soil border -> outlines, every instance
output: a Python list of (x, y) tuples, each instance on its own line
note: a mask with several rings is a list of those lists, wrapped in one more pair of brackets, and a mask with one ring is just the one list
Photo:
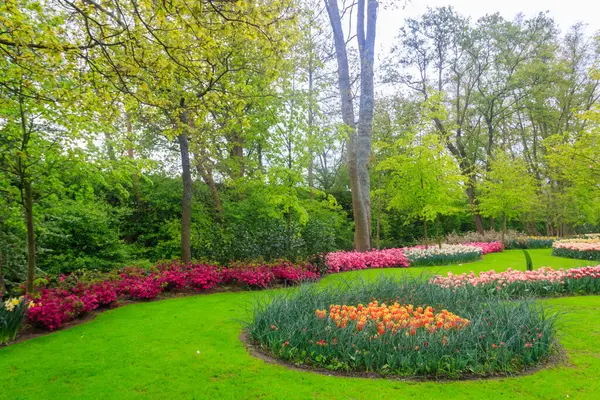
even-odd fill
[(569, 365), (567, 353), (557, 340), (555, 344), (556, 350), (546, 362), (535, 366), (529, 367), (518, 373), (510, 374), (503, 373), (486, 375), (464, 374), (456, 378), (429, 376), (407, 376), (391, 374), (387, 375), (374, 372), (354, 371), (334, 371), (319, 367), (307, 365), (300, 365), (278, 358), (265, 349), (261, 348), (257, 342), (253, 341), (245, 328), (240, 334), (239, 339), (244, 345), (249, 355), (272, 365), (278, 365), (294, 371), (316, 373), (321, 375), (348, 378), (377, 379), (412, 382), (446, 382), (492, 380), (499, 380), (532, 375), (540, 371), (561, 366), (574, 367), (571, 363)]

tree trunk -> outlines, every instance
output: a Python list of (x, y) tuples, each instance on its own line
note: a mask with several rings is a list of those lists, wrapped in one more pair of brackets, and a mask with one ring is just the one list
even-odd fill
[(440, 225), (439, 216), (437, 216), (436, 219), (436, 241), (440, 250), (442, 247), (442, 242), (440, 238), (439, 231)]
[(181, 232), (181, 259), (184, 264), (187, 264), (191, 262), (191, 224), (192, 212), (193, 190), (190, 165), (188, 136), (183, 133), (178, 136), (178, 139), (180, 147), (182, 171), (183, 188), (182, 203)]
[(507, 232), (507, 217), (506, 213), (504, 213), (503, 220), (503, 228), (502, 237), (502, 241), (504, 244), (504, 240)]
[(2, 295), (5, 291), (4, 275), (3, 266), (3, 256), (2, 249), (0, 249), (0, 302), (2, 299)]
[(477, 202), (475, 198), (474, 190), (470, 183), (466, 191), (471, 208), (473, 212), (473, 216), (476, 230), (479, 234), (483, 234), (484, 230), (483, 221), (481, 215), (476, 211), (477, 206)]
[(376, 241), (376, 246), (377, 250), (380, 250), (380, 238), (381, 226), (380, 222), (381, 214), (381, 198), (380, 200), (381, 195), (379, 194), (378, 193), (377, 204), (377, 220)]
[(198, 173), (209, 188), (213, 202), (219, 216), (219, 219), (222, 219), (223, 213), (222, 205), (220, 201), (220, 198), (217, 187), (212, 174), (212, 169), (203, 167), (201, 157), (196, 156), (196, 169)]
[(33, 192), (31, 182), (29, 179), (25, 179), (23, 183), (24, 184), (25, 198), (24, 197), (26, 227), (27, 233), (28, 257), (28, 264), (26, 288), (26, 293), (32, 293), (34, 289), (35, 272), (36, 266), (36, 251), (35, 236), (33, 216)]
[(188, 265), (191, 261), (191, 224), (192, 214), (193, 192), (193, 183), (191, 175), (191, 169), (189, 153), (189, 143), (187, 133), (189, 129), (190, 123), (184, 99), (182, 97), (180, 104), (183, 111), (180, 116), (180, 120), (182, 124), (183, 132), (177, 136), (180, 148), (182, 171), (183, 190), (182, 197), (181, 238), (181, 262)]
[(313, 142), (314, 116), (313, 93), (314, 89), (313, 76), (314, 62), (313, 64), (312, 52), (309, 57), (308, 68), (308, 118), (309, 158), (308, 173), (307, 180), (310, 192), (310, 200), (314, 199), (314, 161)]
[[(126, 125), (127, 133), (127, 153), (129, 158), (133, 161), (135, 158), (134, 148), (133, 146), (134, 140), (133, 133), (133, 129), (131, 121), (131, 117), (129, 113), (125, 112)], [(137, 204), (141, 204), (141, 195), (140, 176), (137, 170), (132, 177), (132, 181), (134, 192), (135, 200)]]
[(428, 219), (424, 218), (424, 236), (426, 248), (428, 245), (428, 225), (427, 220)]
[(357, 25), (357, 38), (360, 56), (360, 98), (358, 127), (355, 120), (346, 44), (342, 27), (337, 0), (324, 0), (332, 28), (338, 67), (338, 80), (340, 92), (342, 119), (348, 130), (347, 153), (347, 162), (349, 174), (355, 227), (354, 242), (356, 251), (368, 251), (372, 248), (371, 237), (370, 168), (371, 142), (374, 100), (373, 73), (375, 34), (378, 2), (374, 0), (368, 0), (367, 14), (365, 19), (365, 0), (358, 0)]

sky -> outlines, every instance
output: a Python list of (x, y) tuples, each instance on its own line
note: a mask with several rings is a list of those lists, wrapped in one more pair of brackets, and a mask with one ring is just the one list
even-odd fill
[[(600, 0), (498, 0), (494, 1), (486, 0), (413, 0), (405, 3), (405, 0), (395, 0), (398, 5), (395, 9), (384, 9), (380, 6), (378, 17), (377, 41), (379, 45), (377, 50), (379, 54), (386, 53), (399, 29), (404, 23), (404, 19), (410, 17), (416, 17), (424, 13), (428, 6), (432, 8), (452, 5), (459, 14), (470, 17), (475, 20), (484, 15), (499, 12), (505, 19), (512, 19), (517, 13), (522, 13), (526, 16), (532, 16), (544, 11), (549, 11), (549, 15), (556, 21), (563, 33), (571, 26), (579, 21), (589, 24), (586, 31), (589, 35), (600, 30)], [(390, 0), (380, 0), (381, 3)]]

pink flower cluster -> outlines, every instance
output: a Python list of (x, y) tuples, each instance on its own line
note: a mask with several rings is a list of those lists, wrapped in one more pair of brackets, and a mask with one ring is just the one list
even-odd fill
[(64, 324), (98, 308), (116, 305), (118, 299), (147, 300), (155, 298), (165, 291), (176, 290), (187, 290), (202, 291), (209, 290), (222, 283), (240, 284), (258, 288), (266, 288), (279, 280), (285, 283), (296, 283), (307, 280), (316, 280), (319, 276), (316, 272), (312, 271), (310, 265), (295, 265), (287, 261), (273, 264), (247, 265), (240, 264), (232, 268), (222, 269), (214, 265), (198, 264), (182, 265), (175, 263), (167, 265), (159, 265), (155, 268), (148, 270), (137, 267), (128, 267), (115, 274), (107, 274), (102, 278), (93, 282), (81, 282), (73, 275), (60, 277), (56, 287), (42, 288), (36, 297), (32, 298), (34, 304), (27, 312), (28, 319), (33, 324), (45, 327), (50, 330), (55, 330)]
[(595, 240), (593, 239), (589, 240), (585, 240), (565, 240), (557, 241), (553, 243), (553, 248), (561, 249), (565, 249), (584, 252), (591, 251), (600, 251), (600, 240)]
[(27, 316), (30, 322), (43, 326), (50, 330), (54, 330), (65, 323), (102, 306), (107, 306), (113, 304), (117, 299), (117, 295), (115, 287), (109, 282), (102, 282), (91, 284), (79, 284), (69, 290), (61, 288), (42, 289), (34, 303), (27, 311)]
[(397, 248), (391, 249), (377, 250), (366, 252), (339, 252), (329, 253), (327, 256), (328, 272), (331, 273), (372, 268), (408, 267), (410, 263), (404, 254), (403, 249)]
[(494, 241), (496, 242), (468, 242), (463, 244), (466, 246), (470, 246), (477, 247), (481, 249), (483, 255), (491, 253), (500, 252), (504, 251), (504, 247), (503, 243), (499, 241)]
[(551, 284), (562, 284), (566, 283), (567, 279), (578, 279), (589, 278), (596, 279), (600, 278), (600, 266), (590, 267), (574, 268), (566, 270), (562, 269), (557, 270), (547, 267), (543, 267), (534, 271), (521, 271), (509, 269), (504, 272), (497, 273), (493, 270), (481, 273), (477, 275), (472, 272), (468, 274), (455, 275), (449, 272), (447, 277), (437, 275), (430, 279), (430, 283), (446, 288), (454, 289), (454, 288), (470, 286), (495, 286), (499, 290), (502, 288), (514, 283), (526, 283), (541, 282)]

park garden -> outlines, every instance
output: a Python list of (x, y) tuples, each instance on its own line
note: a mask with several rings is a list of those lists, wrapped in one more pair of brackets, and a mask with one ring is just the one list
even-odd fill
[(447, 5), (404, 16), (409, 5), (373, 0), (189, 1), (115, 0), (5, 0), (0, 6), (0, 399), (133, 398), (595, 398), (599, 391), (600, 349), (600, 185), (600, 36), (581, 23), (564, 27), (548, 12), (510, 17), (495, 13), (475, 18)]

